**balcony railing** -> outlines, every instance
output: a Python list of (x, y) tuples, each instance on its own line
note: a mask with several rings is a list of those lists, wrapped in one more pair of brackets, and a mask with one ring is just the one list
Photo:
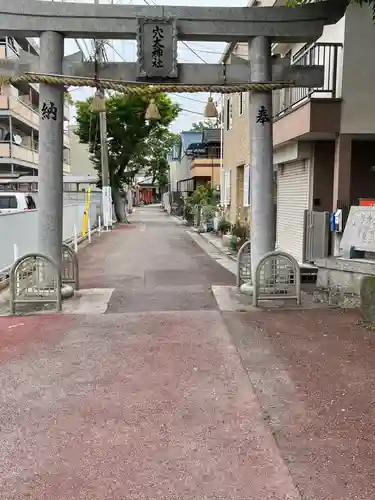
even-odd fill
[(26, 122), (31, 126), (35, 128), (39, 128), (39, 112), (29, 105), (25, 103), (21, 100), (14, 97), (9, 97), (9, 109), (22, 120)]
[[(8, 109), (19, 119), (34, 128), (39, 129), (39, 125), (40, 119), (38, 110), (23, 101), (23, 100), (16, 97), (10, 97), (1, 95), (0, 98), (0, 109)], [(64, 132), (64, 145), (69, 148), (69, 140), (68, 136)], [(68, 116), (68, 112), (69, 106), (65, 104), (64, 107), (64, 112), (66, 117)]]
[(0, 96), (0, 109), (4, 109), (11, 110), (14, 115), (18, 117), (22, 121), (28, 123), (31, 127), (38, 128), (39, 126), (39, 115), (37, 111), (33, 108), (21, 100), (15, 97)]
[(64, 142), (64, 147), (69, 148), (70, 148), (70, 142), (69, 133), (66, 131), (64, 131), (64, 140), (63, 144)]
[(3, 158), (19, 160), (35, 165), (36, 169), (38, 166), (39, 158), (39, 154), (36, 150), (26, 147), (15, 144), (12, 144), (8, 142), (0, 142), (0, 157)]
[(10, 158), (10, 143), (8, 142), (0, 142), (0, 158)]
[[(35, 169), (39, 168), (39, 152), (35, 149), (29, 147), (23, 146), (8, 142), (0, 142), (0, 159), (18, 160), (32, 164)], [(70, 165), (66, 159), (64, 159), (63, 166), (63, 171), (66, 173), (70, 172)]]
[(221, 150), (220, 146), (212, 145), (207, 145), (206, 149), (199, 148), (199, 150), (195, 151), (193, 150), (192, 154), (190, 155), (191, 161), (196, 161), (200, 159), (220, 159), (221, 155)]
[(286, 88), (273, 92), (273, 110), (275, 119), (283, 115), (283, 114), (311, 98), (326, 98), (333, 99), (339, 97), (339, 87), (338, 83), (339, 79), (339, 70), (342, 64), (342, 44), (338, 43), (317, 43), (307, 48), (301, 49), (292, 59), (291, 64), (305, 65), (306, 66), (319, 65), (324, 67), (324, 79), (323, 86), (310, 88)]
[(17, 159), (34, 164), (36, 169), (38, 167), (39, 161), (39, 152), (33, 149), (22, 146), (17, 145), (12, 143), (11, 148), (11, 157)]

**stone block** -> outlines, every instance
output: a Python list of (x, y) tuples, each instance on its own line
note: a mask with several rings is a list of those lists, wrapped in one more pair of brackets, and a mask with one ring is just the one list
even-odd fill
[(366, 276), (361, 280), (360, 295), (360, 306), (361, 310), (364, 320), (368, 323), (375, 324), (375, 276)]
[(340, 245), (340, 253), (348, 258), (363, 258), (365, 252), (375, 253), (375, 206), (352, 206), (348, 218)]

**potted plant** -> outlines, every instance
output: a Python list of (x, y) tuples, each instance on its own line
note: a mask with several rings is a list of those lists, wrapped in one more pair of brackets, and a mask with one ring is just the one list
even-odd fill
[(203, 230), (207, 232), (213, 230), (213, 222), (215, 211), (215, 207), (211, 205), (204, 205), (201, 211), (202, 221), (202, 226)]
[(239, 250), (244, 243), (248, 240), (249, 236), (249, 231), (246, 225), (242, 225), (238, 219), (236, 223), (233, 228), (232, 233), (233, 235), (236, 239), (235, 245), (234, 245), (236, 250)]
[(230, 246), (231, 236), (230, 232), (232, 227), (231, 223), (223, 217), (219, 220), (218, 225), (218, 235), (220, 235), (225, 246)]
[(230, 222), (223, 217), (219, 220), (218, 225), (218, 232), (220, 236), (228, 234), (231, 230), (232, 226)]
[(192, 206), (188, 200), (186, 200), (183, 207), (183, 216), (185, 220), (188, 225), (192, 225), (194, 222), (194, 210)]
[(229, 245), (230, 249), (234, 251), (238, 250), (237, 249), (238, 240), (237, 236), (232, 233), (230, 238)]

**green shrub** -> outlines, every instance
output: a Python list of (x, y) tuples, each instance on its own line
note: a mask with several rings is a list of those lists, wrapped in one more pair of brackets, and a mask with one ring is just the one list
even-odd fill
[(192, 205), (187, 201), (184, 203), (183, 212), (183, 216), (184, 218), (189, 224), (193, 222), (194, 220), (194, 209)]
[(223, 218), (220, 219), (218, 223), (218, 231), (222, 233), (222, 234), (226, 234), (231, 230), (232, 226), (230, 222), (223, 217)]
[(232, 234), (238, 238), (242, 239), (240, 240), (245, 240), (249, 239), (249, 229), (247, 225), (242, 225), (238, 219), (232, 230)]
[(230, 247), (232, 250), (236, 250), (237, 248), (237, 237), (234, 235), (232, 235), (232, 237), (230, 241)]
[(212, 205), (204, 205), (202, 209), (202, 221), (207, 223), (208, 222), (212, 220), (214, 218), (215, 214), (216, 207)]
[(188, 198), (189, 203), (193, 205), (197, 205), (201, 206), (208, 205), (215, 205), (216, 201), (215, 192), (211, 186), (207, 185), (199, 185), (196, 189)]

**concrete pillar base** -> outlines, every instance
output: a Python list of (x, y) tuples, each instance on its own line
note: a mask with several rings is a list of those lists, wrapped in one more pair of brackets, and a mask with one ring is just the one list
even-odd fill
[(252, 296), (254, 288), (252, 283), (248, 282), (241, 285), (240, 289), (240, 293), (244, 294), (245, 295)]
[(75, 293), (75, 291), (73, 287), (69, 285), (64, 284), (63, 286), (62, 284), (61, 292), (62, 300), (65, 300), (73, 297)]
[[(245, 294), (243, 295), (253, 296), (254, 291), (254, 287), (252, 283), (248, 282), (249, 283), (244, 283), (240, 288), (240, 293)], [(265, 293), (269, 293), (271, 294), (274, 289), (270, 288), (262, 288), (262, 292)]]

